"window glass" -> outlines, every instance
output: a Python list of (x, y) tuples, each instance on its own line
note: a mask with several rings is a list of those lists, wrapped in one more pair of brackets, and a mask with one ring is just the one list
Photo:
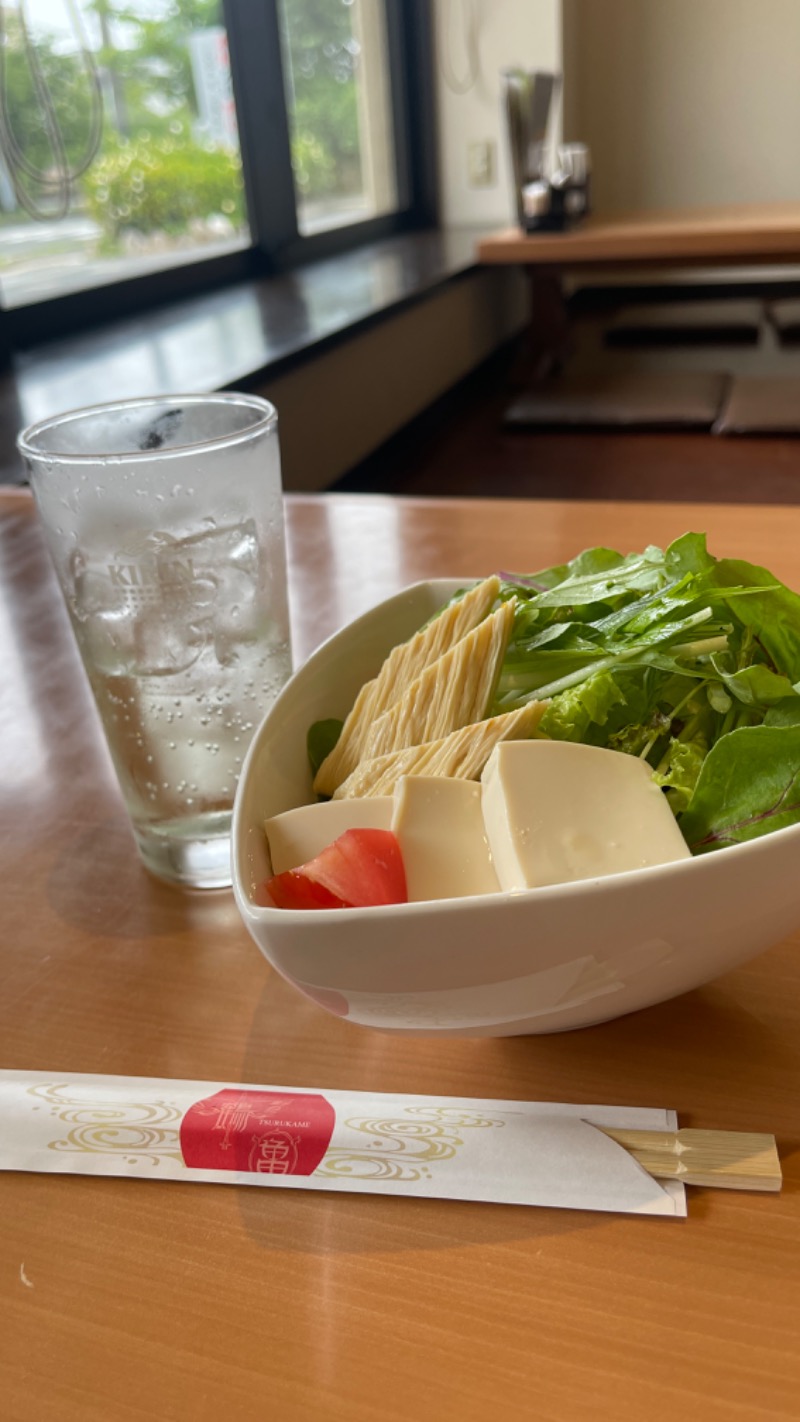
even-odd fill
[(0, 292), (5, 307), (13, 307), (243, 248), (250, 244), (226, 38), (219, 0), (0, 0), (0, 92)]
[(397, 198), (384, 8), (382, 0), (281, 0), (284, 61), (299, 231), (306, 235), (388, 213), (397, 209)]

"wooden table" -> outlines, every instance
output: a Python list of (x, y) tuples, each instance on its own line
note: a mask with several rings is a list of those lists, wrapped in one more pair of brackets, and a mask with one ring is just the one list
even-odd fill
[(779, 203), (640, 211), (609, 217), (597, 213), (567, 232), (526, 234), (516, 227), (487, 237), (478, 243), (479, 259), (486, 263), (569, 266), (685, 262), (718, 264), (723, 262), (752, 263), (800, 260), (800, 203)]
[(569, 326), (561, 283), (566, 271), (612, 270), (621, 267), (750, 264), (800, 261), (800, 203), (778, 203), (643, 211), (609, 217), (597, 213), (567, 232), (526, 234), (517, 227), (501, 231), (478, 242), (479, 261), (493, 265), (523, 265), (531, 281), (531, 330), (528, 363), (535, 379), (547, 373), (563, 356)]
[[(685, 1125), (775, 1131), (783, 1159), (786, 1186), (779, 1197), (692, 1190), (686, 1222), (459, 1203), (19, 1174), (0, 1180), (0, 1390), (3, 1417), (18, 1422), (131, 1422), (135, 1419), (334, 1419), (369, 1422), (534, 1418), (538, 1421), (769, 1422), (800, 1417), (800, 934), (709, 987), (616, 1022), (562, 1036), (481, 1041), (398, 1038), (362, 1030), (318, 1010), (272, 973), (240, 926), (230, 893), (186, 894), (159, 884), (140, 868), (28, 495), (0, 496), (0, 622), (3, 891), (0, 931), (0, 1067), (333, 1087), (675, 1107)], [(704, 527), (716, 552), (763, 561), (800, 586), (800, 508), (417, 500), (326, 496), (288, 500), (294, 636), (299, 657), (345, 620), (409, 580), (440, 574), (476, 575), (501, 567), (536, 568), (598, 541), (631, 549)]]

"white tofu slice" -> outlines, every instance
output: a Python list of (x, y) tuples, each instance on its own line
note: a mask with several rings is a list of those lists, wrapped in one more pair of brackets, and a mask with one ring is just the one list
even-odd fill
[(500, 743), (493, 751), (482, 774), (483, 817), (500, 888), (511, 891), (598, 877), (687, 858), (691, 855), (662, 790), (653, 782), (649, 766), (637, 758), (619, 752), (568, 742), (532, 741)]
[(312, 859), (348, 829), (363, 828), (390, 829), (393, 810), (392, 797), (373, 797), (366, 799), (347, 799), (317, 803), (296, 808), (266, 820), (265, 827), (273, 874), (278, 874), (296, 868)]
[(409, 902), (415, 902), (499, 892), (499, 884), (493, 866), (483, 820), (480, 786), (477, 782), (436, 776), (403, 776), (395, 789), (392, 828), (398, 840), (405, 868)]

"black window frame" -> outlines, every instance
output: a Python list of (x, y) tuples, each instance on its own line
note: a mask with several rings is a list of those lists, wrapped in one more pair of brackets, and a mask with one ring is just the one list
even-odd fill
[(279, 0), (221, 0), (227, 32), (251, 238), (250, 247), (212, 258), (190, 261), (161, 270), (11, 308), (0, 306), (0, 358), (47, 340), (72, 334), (238, 281), (273, 275), (395, 234), (434, 227), (438, 219), (433, 41), (429, 0), (384, 0), (398, 195), (397, 209), (389, 214), (301, 237), (298, 228), (280, 34)]

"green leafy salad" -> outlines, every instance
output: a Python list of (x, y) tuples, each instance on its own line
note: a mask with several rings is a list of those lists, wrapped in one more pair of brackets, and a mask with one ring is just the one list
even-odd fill
[(741, 842), (800, 821), (800, 598), (764, 569), (739, 560), (715, 559), (707, 552), (705, 535), (688, 533), (668, 546), (625, 556), (602, 547), (587, 550), (568, 563), (530, 576), (503, 574), (501, 597), (519, 599), (513, 628), (490, 714), (513, 710), (534, 699), (551, 701), (536, 734), (613, 749), (646, 759), (666, 793), (690, 849), (697, 854)]

